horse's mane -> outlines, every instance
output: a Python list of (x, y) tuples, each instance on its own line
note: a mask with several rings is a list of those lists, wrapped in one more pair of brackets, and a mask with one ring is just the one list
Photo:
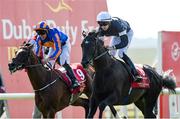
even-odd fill
[(32, 44), (28, 42), (24, 41), (20, 46), (20, 48), (26, 47), (30, 47)]
[(94, 37), (96, 37), (96, 39), (99, 33), (98, 31), (94, 30), (93, 30), (89, 32), (87, 36)]

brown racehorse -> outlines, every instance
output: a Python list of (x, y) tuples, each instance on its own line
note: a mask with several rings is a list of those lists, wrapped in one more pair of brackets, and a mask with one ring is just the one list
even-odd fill
[[(23, 44), (20, 48), (16, 53), (15, 58), (13, 58), (11, 63), (7, 64), (9, 65), (9, 69), (11, 73), (15, 72), (15, 71), (24, 69), (26, 70), (33, 88), (35, 93), (35, 102), (38, 108), (42, 113), (44, 118), (54, 118), (56, 113), (57, 112), (61, 110), (70, 105), (71, 102), (71, 98), (72, 94), (69, 88), (64, 81), (59, 75), (56, 70), (49, 70), (42, 65), (37, 57), (32, 50), (33, 45), (27, 44)], [(85, 86), (84, 90), (80, 93), (75, 94), (74, 97), (78, 97), (71, 105), (76, 106), (80, 106), (84, 107), (85, 111), (85, 117), (87, 117), (89, 106), (89, 99), (86, 99), (78, 96), (82, 93), (87, 94), (85, 95), (89, 98), (91, 93), (91, 83), (92, 81), (90, 76), (86, 72), (85, 77), (86, 81), (85, 82)]]

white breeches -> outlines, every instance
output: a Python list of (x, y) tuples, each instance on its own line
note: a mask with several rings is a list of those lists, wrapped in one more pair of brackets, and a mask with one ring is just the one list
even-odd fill
[[(62, 47), (62, 51), (58, 59), (57, 59), (61, 66), (65, 64), (65, 62), (68, 64), (70, 64), (70, 59), (71, 45), (69, 40), (67, 40), (65, 45), (63, 46)], [(50, 48), (49, 51), (48, 55), (45, 57), (49, 57), (54, 51), (53, 48)], [(55, 60), (50, 60), (52, 61), (48, 61), (50, 62), (52, 67), (54, 66), (55, 62)]]
[[(127, 33), (128, 39), (128, 45), (126, 47), (119, 49), (115, 50), (111, 50), (110, 53), (111, 55), (116, 56), (116, 52), (117, 54), (121, 59), (123, 57), (123, 53), (127, 54), (125, 53), (127, 53), (127, 49), (128, 49), (132, 39), (133, 35), (133, 30), (131, 30)], [(120, 43), (121, 42), (121, 38), (116, 36), (113, 36), (110, 43), (110, 46), (113, 46)]]

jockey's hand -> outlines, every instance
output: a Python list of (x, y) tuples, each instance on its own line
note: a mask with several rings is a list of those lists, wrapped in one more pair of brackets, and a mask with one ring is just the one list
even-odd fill
[(51, 60), (49, 58), (45, 58), (43, 59), (42, 60), (42, 64), (45, 64)]
[(106, 49), (109, 50), (115, 50), (117, 48), (114, 46), (106, 46)]

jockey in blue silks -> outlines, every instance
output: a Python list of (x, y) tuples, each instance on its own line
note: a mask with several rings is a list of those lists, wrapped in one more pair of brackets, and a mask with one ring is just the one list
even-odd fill
[[(52, 47), (50, 48), (53, 49), (46, 58), (42, 59), (42, 62), (45, 63), (49, 62), (50, 61), (54, 61), (54, 62), (52, 66), (53, 68), (56, 61), (62, 66), (66, 69), (67, 73), (67, 74), (70, 78), (72, 83), (71, 88), (72, 89), (76, 88), (80, 86), (74, 74), (72, 69), (69, 64), (70, 64), (70, 55), (71, 47), (70, 42), (67, 35), (56, 28), (50, 28), (45, 21), (41, 21), (34, 27), (34, 31), (36, 31), (37, 35), (36, 44), (37, 46), (35, 52), (37, 56), (40, 56), (40, 51), (42, 51), (42, 46), (48, 47)], [(51, 63), (52, 65), (52, 62)]]
[(110, 14), (104, 10), (97, 15), (97, 19), (96, 20), (99, 25), (98, 34), (101, 39), (104, 37), (102, 36), (112, 36), (112, 41), (111, 39), (110, 46), (106, 48), (110, 50), (111, 50), (110, 53), (111, 55), (115, 56), (116, 52), (117, 52), (119, 57), (123, 59), (125, 63), (127, 63), (130, 67), (134, 76), (135, 81), (139, 81), (143, 78), (140, 76), (139, 76), (137, 71), (133, 63), (130, 58), (126, 55), (127, 50), (131, 42), (133, 34), (133, 31), (130, 26), (128, 22), (119, 18), (116, 17), (112, 18)]

